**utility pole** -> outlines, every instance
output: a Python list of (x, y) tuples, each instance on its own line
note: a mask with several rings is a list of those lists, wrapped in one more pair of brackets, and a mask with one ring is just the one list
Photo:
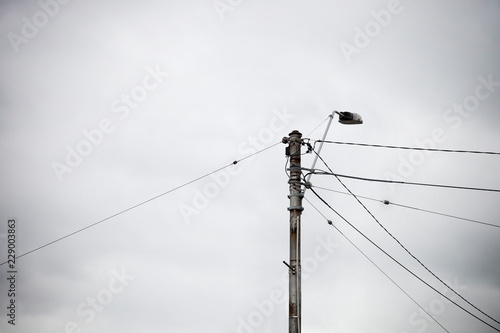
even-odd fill
[[(286, 155), (290, 158), (289, 177), (289, 193), (290, 205), (288, 209), (290, 213), (290, 263), (282, 262), (289, 267), (289, 333), (301, 333), (301, 247), (300, 243), (301, 233), (301, 215), (303, 210), (302, 201), (305, 192), (302, 188), (301, 174), (302, 176), (301, 159), (302, 134), (299, 131), (295, 130), (289, 134), (289, 137), (283, 137), (282, 143), (289, 144), (286, 148)], [(350, 125), (363, 123), (362, 117), (358, 114), (345, 111), (343, 112), (333, 111), (330, 117), (328, 124), (318, 151), (311, 168), (313, 173), (314, 168), (334, 115), (339, 114), (339, 123)], [(306, 182), (310, 181), (311, 173), (306, 177)]]
[(290, 144), (286, 149), (286, 155), (290, 157), (289, 178), (289, 193), (290, 205), (288, 209), (290, 213), (290, 255), (289, 272), (289, 333), (301, 333), (301, 256), (300, 241), (301, 231), (300, 227), (301, 215), (303, 209), (302, 204), (303, 193), (302, 188), (301, 173), (301, 156), (302, 134), (296, 130), (289, 133), (289, 138), (284, 138), (282, 142)]

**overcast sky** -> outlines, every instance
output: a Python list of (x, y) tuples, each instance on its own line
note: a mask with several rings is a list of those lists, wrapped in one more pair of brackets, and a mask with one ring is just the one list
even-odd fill
[[(312, 140), (321, 139), (332, 110), (353, 111), (363, 116), (364, 125), (344, 126), (333, 119), (328, 140), (388, 145), (500, 152), (500, 1), (490, 0), (298, 1), (197, 0), (193, 1), (90, 1), (68, 0), (6, 1), (0, 3), (1, 36), (0, 41), (0, 230), (1, 262), (7, 261), (7, 220), (16, 218), (16, 249), (18, 256), (93, 224), (272, 145), (296, 129)], [(282, 260), (289, 261), (289, 221), (285, 145), (281, 143), (248, 159), (16, 260), (15, 297), (9, 297), (8, 265), (0, 265), (0, 332), (121, 332), (207, 332), (222, 333), (285, 332), (288, 328), (288, 271)], [(302, 221), (302, 327), (305, 332), (435, 333), (446, 332), (327, 222), (306, 200)], [(371, 213), (425, 265), (481, 310), (500, 321), (500, 228), (363, 199)], [(500, 159), (497, 155), (426, 152), (324, 144), (321, 156), (336, 173), (390, 180), (500, 189)], [(361, 196), (499, 225), (500, 193), (386, 184), (343, 179), (349, 189)], [(421, 283), (366, 241), (308, 191), (305, 197), (409, 295), (450, 332), (495, 332)], [(438, 290), (495, 327), (500, 326), (479, 313), (440, 284), (387, 235), (353, 197), (316, 188), (316, 192), (373, 241)], [(314, 186), (346, 192), (333, 176), (312, 176)], [(8, 323), (8, 304), (15, 299), (15, 326)], [(310, 167), (314, 156), (303, 155), (303, 167)]]

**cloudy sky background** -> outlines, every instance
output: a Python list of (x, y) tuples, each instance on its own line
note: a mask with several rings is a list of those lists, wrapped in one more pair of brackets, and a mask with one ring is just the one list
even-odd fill
[[(6, 260), (7, 219), (17, 218), (17, 250), (20, 255), (129, 208), (280, 141), (294, 129), (313, 139), (320, 139), (332, 110), (346, 110), (363, 115), (363, 126), (345, 126), (334, 121), (327, 136), (329, 140), (408, 146), (434, 145), (439, 148), (500, 151), (500, 83), (484, 86), (483, 81), (500, 82), (500, 3), (496, 1), (312, 1), (71, 1), (66, 4), (44, 1), (1, 1), (0, 80), (1, 223), (0, 228), (2, 262)], [(216, 175), (191, 184), (17, 260), (16, 327), (7, 324), (7, 266), (0, 266), (1, 332), (284, 332), (288, 325), (287, 271), (289, 230), (285, 147), (282, 143)], [(303, 332), (445, 332), (442, 328), (419, 312), (419, 308), (336, 231), (311, 205), (304, 201), (303, 226)], [(415, 255), (475, 305), (500, 321), (500, 229), (366, 200), (366, 207)], [(494, 155), (448, 154), (333, 145), (325, 145), (321, 155), (335, 172), (366, 177), (500, 189), (500, 159)], [(497, 193), (382, 184), (343, 180), (352, 191), (360, 195), (500, 225)], [(429, 289), (380, 253), (307, 191), (306, 197), (395, 281), (450, 332), (494, 332)], [(351, 196), (317, 189), (318, 193), (375, 242), (439, 290), (445, 290), (384, 233)], [(94, 143), (74, 168), (67, 165), (68, 149), (85, 149), (86, 133), (94, 133)], [(313, 185), (344, 191), (334, 177), (313, 175)], [(458, 113), (453, 106), (475, 101), (466, 112)], [(72, 169), (58, 176), (54, 164)], [(310, 167), (314, 156), (304, 155), (303, 164)], [(137, 101), (124, 101), (134, 92)], [(349, 47), (357, 47), (356, 53), (345, 53)], [(359, 37), (366, 28), (371, 36)], [(109, 133), (95, 134), (98, 127)]]

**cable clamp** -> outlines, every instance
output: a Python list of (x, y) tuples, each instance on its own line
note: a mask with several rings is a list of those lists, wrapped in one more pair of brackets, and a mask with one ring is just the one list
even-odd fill
[(308, 171), (312, 173), (314, 172), (314, 169), (307, 168), (296, 166), (291, 166), (285, 170), (290, 171)]

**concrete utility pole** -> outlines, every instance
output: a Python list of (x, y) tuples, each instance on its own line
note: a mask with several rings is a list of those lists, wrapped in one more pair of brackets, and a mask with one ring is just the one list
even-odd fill
[(300, 227), (301, 214), (303, 209), (302, 204), (303, 195), (301, 181), (301, 154), (302, 134), (296, 130), (289, 134), (289, 138), (284, 138), (282, 142), (290, 144), (286, 149), (286, 154), (290, 157), (289, 178), (289, 192), (290, 205), (288, 209), (290, 212), (290, 251), (289, 276), (289, 333), (301, 333), (301, 272)]
[[(302, 201), (305, 192), (302, 188), (301, 175), (301, 155), (302, 135), (299, 131), (295, 130), (289, 134), (289, 137), (284, 137), (281, 142), (290, 144), (286, 149), (286, 154), (290, 159), (290, 166), (287, 170), (290, 172), (289, 177), (289, 192), (290, 205), (288, 209), (290, 212), (290, 263), (283, 262), (289, 267), (289, 333), (301, 333), (301, 247), (300, 243), (301, 231), (301, 215), (303, 210)], [(358, 114), (345, 111), (343, 112), (333, 111), (331, 115), (319, 149), (312, 166), (311, 170), (313, 171), (323, 144), (332, 121), (335, 114), (339, 114), (339, 122), (343, 124), (363, 124), (362, 117)], [(309, 181), (311, 174), (309, 174), (305, 181)]]

